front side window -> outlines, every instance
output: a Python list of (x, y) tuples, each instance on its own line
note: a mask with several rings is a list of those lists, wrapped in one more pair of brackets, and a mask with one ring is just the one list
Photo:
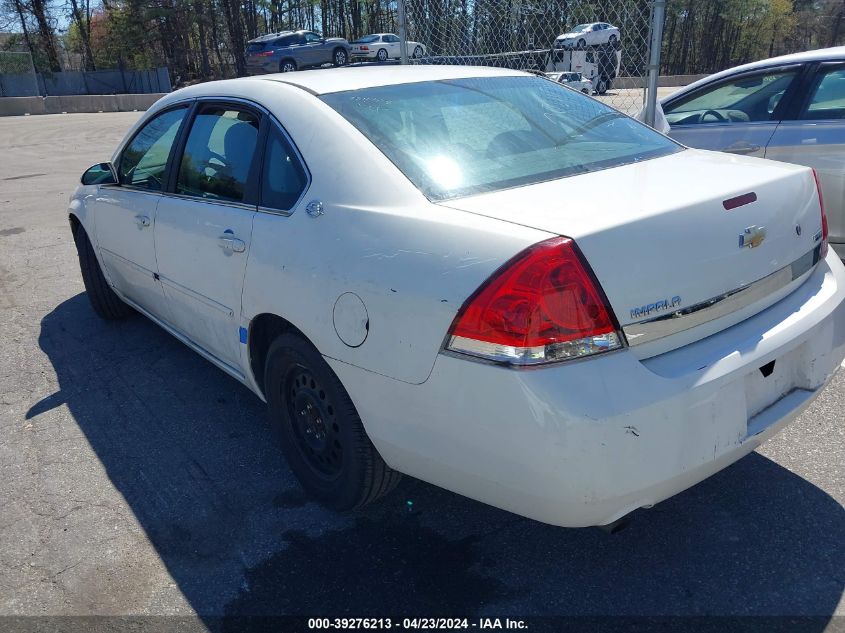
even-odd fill
[(839, 67), (819, 73), (810, 92), (810, 98), (804, 112), (800, 118), (806, 120), (820, 120), (845, 119), (845, 68)]
[(119, 164), (118, 175), (121, 184), (154, 191), (162, 191), (168, 158), (182, 122), (187, 112), (187, 106), (171, 109), (156, 116), (141, 129), (123, 151)]
[(794, 80), (797, 74), (796, 69), (787, 71), (772, 71), (751, 75), (747, 75), (704, 88), (667, 106), (664, 111), (670, 125), (685, 125), (710, 123), (753, 122), (761, 122), (774, 120), (774, 112), (781, 99)]
[(178, 173), (176, 193), (210, 199), (239, 202), (243, 201), (254, 157), (258, 137), (259, 117), (252, 112), (224, 106), (206, 106), (196, 116), (188, 137)]
[(301, 163), (290, 145), (282, 133), (274, 125), (271, 129), (267, 142), (263, 164), (260, 205), (264, 207), (286, 211), (291, 210), (303, 192), (307, 184), (307, 175)]
[(519, 76), (432, 81), (379, 87), (328, 94), (321, 98), (364, 134), (430, 199), (439, 200), (519, 186), (636, 162), (681, 151), (676, 143), (609, 107), (544, 78)]

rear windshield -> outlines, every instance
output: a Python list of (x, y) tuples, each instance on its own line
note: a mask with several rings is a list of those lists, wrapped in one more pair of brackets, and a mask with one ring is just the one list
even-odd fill
[(380, 35), (369, 35), (364, 37), (351, 42), (355, 44), (360, 44), (371, 43), (379, 40)]
[(678, 144), (611, 108), (552, 81), (537, 77), (495, 77), (422, 82), (327, 94), (321, 97), (376, 145), (429, 199), (441, 200), (520, 186), (637, 162), (670, 154), (682, 150)]

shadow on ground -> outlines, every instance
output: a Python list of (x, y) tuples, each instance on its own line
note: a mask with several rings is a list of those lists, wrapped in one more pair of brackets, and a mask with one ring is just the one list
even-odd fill
[(33, 405), (28, 418), (65, 402), (104, 466), (115, 488), (123, 495), (191, 606), (211, 624), (216, 617), (276, 614), (378, 616), (389, 610), (402, 616), (602, 614), (653, 615), (763, 614), (820, 615), (812, 629), (821, 631), (841, 598), (845, 581), (845, 509), (822, 490), (756, 453), (702, 484), (637, 516), (630, 528), (612, 537), (596, 530), (560, 530), (479, 504), (417, 481), (407, 480), (388, 499), (365, 511), (344, 517), (327, 512), (305, 499), (271, 442), (260, 400), (141, 316), (114, 324), (97, 320), (83, 293), (59, 305), (43, 319), (39, 344), (54, 364), (61, 391)]

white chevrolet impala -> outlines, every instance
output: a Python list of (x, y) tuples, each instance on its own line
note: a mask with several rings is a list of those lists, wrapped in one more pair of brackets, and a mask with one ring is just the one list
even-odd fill
[(806, 409), (845, 358), (845, 267), (828, 249), (824, 206), (810, 168), (686, 148), (600, 103), (545, 79), (503, 69), (401, 66), (316, 71), (207, 83), (176, 91), (156, 103), (127, 135), (110, 161), (88, 169), (68, 209), (86, 288), (96, 313), (110, 320), (138, 310), (267, 401), (273, 427), (294, 474), (316, 499), (338, 510), (358, 507), (388, 492), (403, 473), (540, 521), (565, 526), (607, 525), (639, 507), (648, 507), (706, 478), (751, 451)]

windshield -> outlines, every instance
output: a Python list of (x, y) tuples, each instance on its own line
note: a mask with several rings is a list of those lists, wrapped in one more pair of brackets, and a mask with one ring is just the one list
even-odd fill
[(379, 40), (380, 35), (368, 35), (354, 41), (355, 44), (371, 43)]
[(323, 95), (322, 99), (372, 141), (429, 199), (440, 200), (540, 182), (636, 162), (681, 151), (681, 146), (606, 105), (543, 78), (516, 76), (435, 81), (385, 86)]

